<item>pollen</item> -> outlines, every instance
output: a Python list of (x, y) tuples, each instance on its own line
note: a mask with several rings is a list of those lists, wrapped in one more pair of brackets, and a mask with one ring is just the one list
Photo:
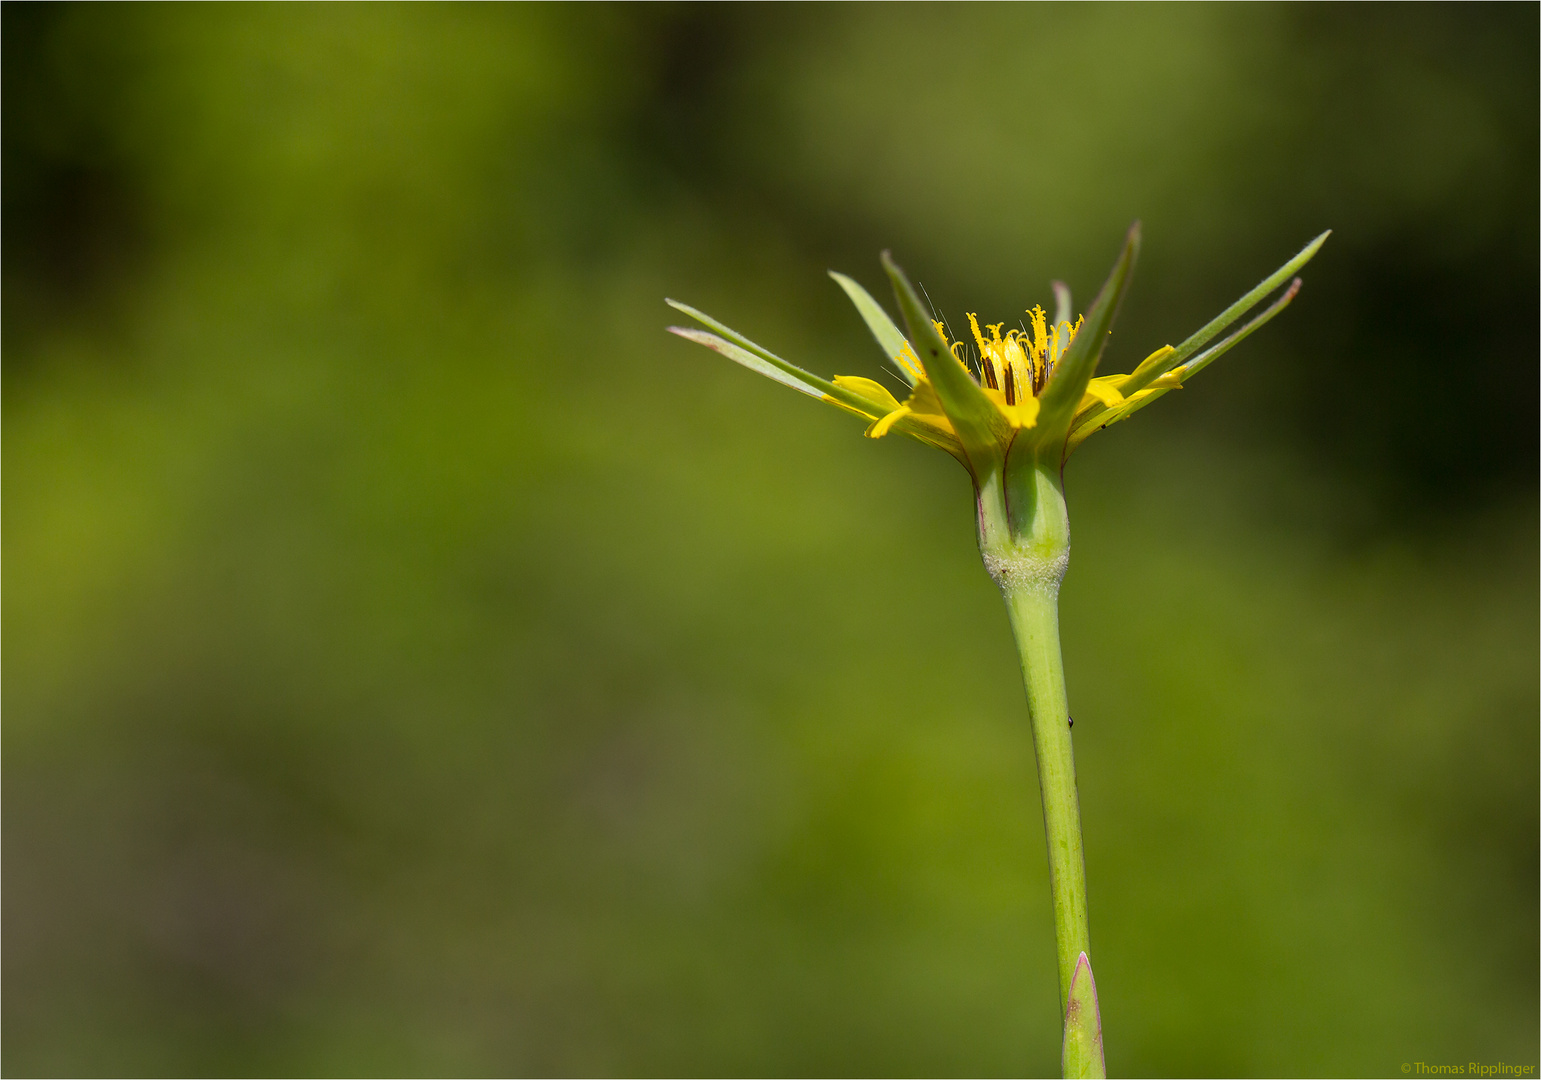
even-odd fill
[[(986, 324), (988, 335), (981, 331), (976, 313), (967, 314), (979, 355), (980, 382), (986, 388), (1003, 390), (1010, 404), (1015, 404), (1018, 396), (1038, 395), (1082, 325), (1081, 318), (1073, 325), (1067, 322), (1049, 326), (1044, 308), (1038, 306), (1028, 311), (1031, 329), (1011, 330), (1002, 335), (1004, 323)], [(955, 356), (957, 343), (953, 343)]]

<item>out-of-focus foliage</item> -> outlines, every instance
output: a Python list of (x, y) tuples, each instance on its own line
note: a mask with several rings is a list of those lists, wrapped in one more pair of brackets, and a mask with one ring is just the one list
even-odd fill
[(1059, 1040), (1043, 840), (1021, 690), (1002, 606), (977, 560), (963, 472), (920, 446), (862, 441), (858, 425), (663, 334), (665, 293), (689, 299), (816, 371), (878, 371), (880, 357), (824, 268), (844, 268), (877, 290), (876, 250), (891, 245), (945, 313), (1003, 318), (1047, 297), (1052, 275), (1089, 297), (1131, 217), (1145, 219), (1147, 253), (1107, 360), (1112, 371), (1185, 334), (1325, 226), (1337, 230), (1293, 309), (1187, 389), (1085, 448), (1067, 475), (1076, 545), (1062, 603), (1086, 832), (1098, 991), (1115, 1075), (1386, 1075), (1405, 1062), (1537, 1061), (1536, 6), (651, 7), (7, 5), (4, 11), (5, 1070), (10, 1074), (1030, 1074), (1055, 1068)]

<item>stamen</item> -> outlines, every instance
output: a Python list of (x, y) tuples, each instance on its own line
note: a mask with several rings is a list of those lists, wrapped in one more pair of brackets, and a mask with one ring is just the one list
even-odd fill
[(1014, 330), (1002, 344), (1002, 352), (1006, 365), (1010, 367), (1014, 374), (1014, 383), (1026, 389), (1032, 386), (1033, 380), (1032, 366), (1024, 350), (1020, 339)]
[(979, 365), (982, 383), (993, 384), (994, 380), (993, 364), (989, 349), (980, 331), (976, 313), (966, 313), (973, 335), (978, 346), (980, 359)]
[(1008, 405), (1016, 405), (1015, 381), (1011, 370), (1008, 366), (1005, 371), (1005, 379), (1004, 392), (1006, 401)]
[(1028, 311), (1033, 333), (1033, 338), (1030, 349), (1033, 362), (1032, 381), (1036, 391), (1044, 385), (1052, 359), (1049, 353), (1049, 346), (1046, 323), (1046, 314), (1041, 306), (1036, 306)]

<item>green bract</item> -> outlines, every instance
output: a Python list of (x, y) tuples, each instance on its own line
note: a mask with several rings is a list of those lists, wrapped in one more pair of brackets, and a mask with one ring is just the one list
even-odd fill
[(1100, 1015), (1095, 983), (1088, 958), (1083, 952), (1077, 960), (1065, 1013), (1065, 1028), (1062, 1049), (1062, 1074), (1067, 1077), (1104, 1078), (1106, 1074)]

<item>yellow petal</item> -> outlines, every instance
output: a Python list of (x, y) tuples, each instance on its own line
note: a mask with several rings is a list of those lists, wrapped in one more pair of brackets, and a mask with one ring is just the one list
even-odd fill
[(1134, 373), (1124, 378), (1141, 378), (1147, 375), (1151, 369), (1165, 362), (1168, 357), (1176, 351), (1172, 346), (1168, 345), (1162, 347), (1143, 360)]
[(1036, 424), (1040, 408), (1040, 400), (1035, 397), (1028, 397), (1021, 400), (1014, 406), (1005, 406), (1003, 411), (1015, 428), (1033, 428)]
[(1083, 409), (1094, 403), (1099, 402), (1109, 407), (1119, 404), (1125, 399), (1115, 385), (1122, 382), (1128, 377), (1123, 375), (1101, 377), (1092, 379), (1088, 385), (1078, 410)]
[(911, 415), (911, 409), (907, 406), (899, 406), (869, 426), (865, 433), (867, 437), (876, 439), (884, 437), (892, 426), (903, 417)]
[(886, 387), (872, 380), (861, 377), (836, 375), (833, 380), (834, 384), (874, 403), (887, 413), (900, 407), (900, 403)]
[(1015, 428), (1033, 428), (1036, 424), (1040, 408), (1040, 399), (1031, 396), (1020, 399), (1014, 404), (1007, 404), (1004, 392), (986, 388), (984, 392), (994, 404), (1003, 417)]
[(939, 397), (928, 379), (920, 378), (917, 382), (906, 404), (915, 414), (933, 418), (948, 431), (952, 431), (951, 422), (947, 418)]
[(823, 399), (847, 411), (873, 421), (864, 434), (872, 438), (882, 438), (901, 420), (910, 420), (908, 433), (927, 442), (928, 436), (913, 429), (915, 424), (935, 434), (929, 437), (934, 441), (938, 436), (947, 449), (956, 442), (956, 434), (934, 390), (924, 377), (919, 377), (910, 398), (902, 406), (886, 388), (872, 380), (853, 376), (837, 376), (833, 381), (843, 388), (873, 403), (874, 412), (882, 411), (878, 418), (826, 395)]
[(821, 396), (821, 400), (870, 422), (876, 414), (881, 413), (881, 408), (874, 403), (870, 410), (860, 409), (830, 395), (826, 394)]

